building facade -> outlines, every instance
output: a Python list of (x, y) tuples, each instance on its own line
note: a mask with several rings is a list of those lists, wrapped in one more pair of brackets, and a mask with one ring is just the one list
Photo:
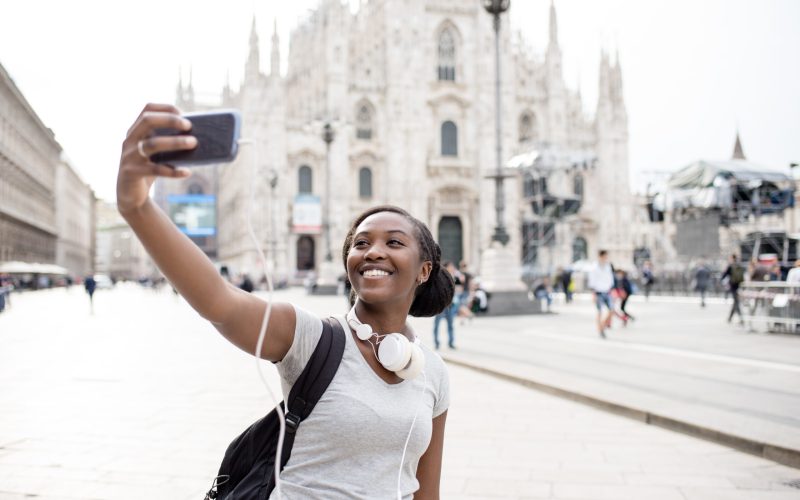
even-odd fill
[(61, 147), (55, 140), (53, 132), (43, 124), (4, 68), (0, 64), (0, 262), (13, 261), (55, 264), (58, 233), (56, 218), (56, 177), (61, 161)]
[(97, 199), (96, 205), (97, 223), (96, 234), (95, 272), (109, 275), (114, 281), (121, 280), (138, 280), (142, 278), (152, 278), (157, 276), (154, 266), (143, 246), (127, 223), (118, 212), (116, 204)]
[[(262, 71), (258, 30), (254, 19), (243, 82), (237, 92), (226, 85), (216, 106), (237, 107), (243, 112), (243, 136), (248, 139), (235, 162), (218, 167), (218, 260), (241, 271), (256, 272), (258, 259), (248, 235), (248, 212), (260, 245), (267, 251), (267, 262), (291, 280), (318, 268), (328, 252), (338, 261), (344, 234), (357, 214), (370, 206), (387, 203), (402, 206), (427, 223), (441, 244), (445, 260), (466, 260), (475, 271), (484, 249), (488, 247), (495, 222), (494, 182), (485, 177), (495, 172), (495, 73), (494, 34), (491, 18), (474, 0), (376, 0), (362, 3), (356, 14), (337, 0), (324, 0), (291, 34), (287, 73), (281, 74), (277, 29), (273, 29), (268, 72)], [(549, 45), (543, 58), (507, 29), (501, 30), (502, 105), (502, 148), (505, 158), (540, 147), (594, 159), (563, 170), (552, 181), (553, 189), (571, 192), (582, 186), (580, 211), (557, 221), (546, 264), (540, 251), (533, 257), (541, 271), (571, 263), (576, 244), (590, 257), (600, 248), (608, 248), (616, 262), (632, 262), (633, 244), (626, 221), (634, 211), (628, 180), (628, 133), (620, 62), (602, 54), (596, 117), (586, 115), (580, 92), (569, 89), (564, 82), (555, 8), (551, 3)], [(525, 193), (522, 171), (505, 181), (505, 223), (511, 238), (509, 244), (522, 263), (531, 244), (524, 227), (536, 219)], [(195, 102), (190, 88), (179, 85), (177, 102), (185, 110), (200, 109), (209, 104)], [(326, 123), (332, 133), (331, 142), (323, 140)], [(330, 239), (325, 239), (324, 222), (330, 223)]]
[(92, 190), (79, 176), (67, 162), (63, 161), (59, 164), (56, 174), (56, 221), (58, 237), (56, 247), (56, 264), (68, 270), (70, 276), (85, 276), (93, 273), (94, 269), (95, 241), (95, 215), (96, 199)]

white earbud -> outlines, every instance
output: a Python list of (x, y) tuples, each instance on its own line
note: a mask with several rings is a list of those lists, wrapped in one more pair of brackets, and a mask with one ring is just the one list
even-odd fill
[(364, 342), (374, 336), (382, 337), (378, 344), (376, 356), (381, 365), (388, 370), (394, 372), (403, 379), (412, 379), (418, 376), (424, 367), (425, 358), (417, 338), (412, 344), (405, 335), (398, 333), (392, 333), (384, 335), (379, 335), (375, 333), (370, 325), (362, 323), (355, 314), (354, 306), (347, 315), (347, 322), (355, 332), (357, 337)]

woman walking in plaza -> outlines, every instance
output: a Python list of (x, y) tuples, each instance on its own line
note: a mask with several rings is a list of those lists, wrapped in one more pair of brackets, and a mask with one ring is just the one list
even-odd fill
[[(352, 290), (351, 311), (335, 317), (347, 333), (345, 350), (335, 377), (311, 414), (297, 430), (290, 459), (280, 475), (280, 491), (285, 499), (372, 499), (377, 498), (438, 499), (445, 423), (449, 401), (449, 381), (443, 360), (420, 344), (407, 320), (408, 316), (433, 316), (450, 307), (454, 288), (452, 277), (441, 265), (441, 251), (426, 226), (401, 208), (386, 206), (368, 210), (355, 219), (344, 241), (342, 259)], [(190, 175), (189, 170), (152, 163), (149, 157), (158, 152), (193, 149), (198, 141), (190, 135), (154, 137), (154, 129), (165, 128), (189, 131), (191, 124), (173, 106), (148, 104), (131, 127), (124, 142), (117, 181), (117, 207), (157, 265), (180, 294), (229, 341), (247, 353), (255, 353), (268, 304), (259, 297), (236, 288), (220, 276), (212, 262), (170, 220), (148, 196), (155, 177), (182, 178)], [(322, 319), (291, 303), (273, 303), (259, 357), (277, 364), (285, 395), (298, 377), (323, 333)], [(387, 368), (378, 357), (379, 349), (387, 339), (407, 344), (410, 358), (404, 366)]]

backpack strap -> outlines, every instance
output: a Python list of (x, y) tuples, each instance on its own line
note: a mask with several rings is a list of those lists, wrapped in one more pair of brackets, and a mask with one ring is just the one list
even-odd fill
[[(322, 320), (323, 330), (317, 345), (311, 357), (290, 391), (287, 401), (285, 417), (286, 421), (286, 432), (284, 440), (280, 467), (281, 471), (288, 461), (294, 441), (296, 431), (300, 423), (311, 414), (312, 410), (324, 393), (335, 375), (342, 359), (346, 341), (345, 333), (339, 321), (334, 318), (326, 318)], [(271, 475), (270, 484), (275, 479)]]

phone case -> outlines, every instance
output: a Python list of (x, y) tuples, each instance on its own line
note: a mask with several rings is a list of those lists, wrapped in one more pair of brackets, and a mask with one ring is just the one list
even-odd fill
[(238, 143), (241, 124), (240, 113), (236, 110), (219, 110), (211, 112), (189, 113), (182, 116), (192, 122), (192, 130), (184, 132), (173, 129), (156, 129), (155, 135), (159, 136), (180, 135), (191, 135), (197, 137), (198, 145), (194, 150), (157, 153), (151, 156), (151, 162), (174, 166), (194, 166), (230, 162), (236, 158), (238, 151)]

